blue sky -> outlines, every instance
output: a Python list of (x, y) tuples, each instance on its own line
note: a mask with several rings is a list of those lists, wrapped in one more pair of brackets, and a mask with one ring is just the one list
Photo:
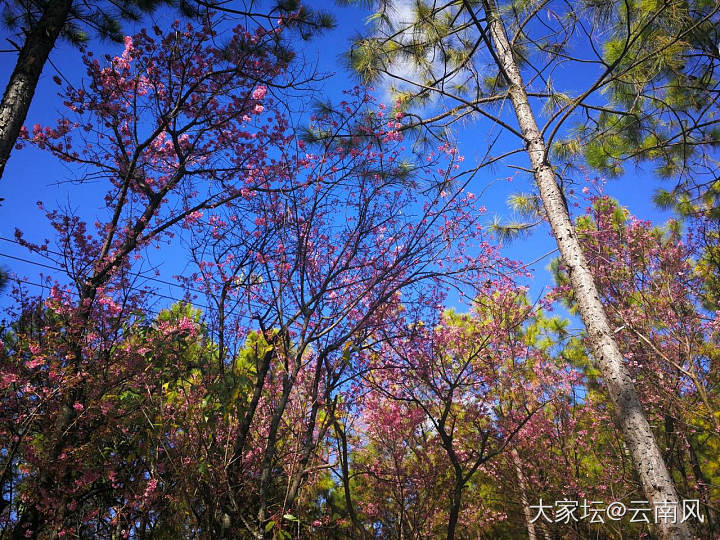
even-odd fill
[[(81, 186), (68, 182), (72, 177), (72, 170), (45, 152), (27, 148), (13, 153), (0, 184), (0, 197), (6, 198), (0, 209), (0, 237), (13, 238), (15, 227), (22, 229), (28, 239), (38, 241), (44, 238), (52, 238), (52, 232), (42, 214), (36, 207), (35, 202), (42, 199), (49, 209), (56, 206), (70, 206), (90, 221), (102, 208), (102, 185), (87, 183)], [(337, 27), (321, 36), (299, 45), (300, 59), (328, 76), (321, 85), (326, 97), (339, 99), (341, 91), (357, 84), (358, 80), (349, 73), (341, 61), (342, 53), (348, 49), (351, 37), (368, 32), (366, 20), (370, 13), (361, 7), (343, 8), (331, 6), (337, 17)], [(59, 74), (74, 84), (80, 83), (85, 72), (78, 51), (62, 42), (53, 52), (40, 81), (26, 124), (52, 125), (63, 108), (53, 76)], [(480, 171), (468, 188), (476, 194), (484, 190), (482, 202), (488, 210), (488, 223), (496, 216), (511, 217), (505, 202), (511, 193), (533, 191), (529, 176), (502, 165), (497, 165)], [(656, 209), (650, 201), (652, 192), (660, 185), (647, 171), (635, 170), (630, 166), (624, 176), (607, 182), (605, 191), (618, 199), (637, 216), (658, 223), (664, 222), (671, 214)], [(545, 226), (538, 228), (525, 238), (517, 240), (503, 247), (503, 254), (527, 263), (535, 260), (553, 249), (556, 244)], [(17, 245), (0, 240), (0, 265), (18, 275), (37, 282), (38, 273), (53, 274), (52, 270), (10, 258), (14, 256), (42, 263), (48, 263)], [(483, 157), (489, 139), (487, 122), (465, 125), (458, 132), (459, 150), (465, 157), (465, 165), (471, 167)], [(169, 247), (147, 257), (154, 264), (160, 264), (161, 279), (167, 279), (183, 270), (186, 265), (182, 250)], [(535, 276), (530, 283), (532, 297), (537, 297), (551, 281), (546, 269), (550, 260), (548, 256), (532, 266)], [(11, 53), (0, 53), (0, 83), (4, 87), (14, 65), (15, 55)], [(91, 48), (118, 55), (123, 45), (106, 43), (92, 43)], [(180, 297), (180, 289), (156, 282), (159, 293), (172, 297)], [(510, 148), (509, 143), (501, 140), (498, 150)], [(527, 162), (523, 156), (512, 162), (523, 165)], [(127, 29), (129, 34), (140, 28), (141, 24)], [(155, 18), (162, 21), (168, 14), (157, 14)], [(386, 95), (382, 88), (377, 88), (379, 96)], [(560, 81), (571, 74), (560, 74)], [(170, 302), (159, 296), (159, 303)], [(580, 199), (579, 212), (585, 206)], [(575, 187), (578, 196), (582, 185)]]

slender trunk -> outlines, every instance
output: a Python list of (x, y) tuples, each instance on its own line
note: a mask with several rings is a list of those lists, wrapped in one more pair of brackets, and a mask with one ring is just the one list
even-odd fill
[(448, 523), (447, 540), (454, 540), (462, 502), (463, 476), (462, 472), (459, 468), (455, 467), (455, 483), (452, 495)]
[[(40, 516), (37, 507), (33, 505), (23, 510), (9, 537), (12, 540), (19, 540), (34, 539), (38, 537), (39, 532)], [(33, 531), (30, 533), (27, 531)]]
[(242, 458), (242, 454), (260, 401), (266, 380), (275, 352), (274, 344), (273, 347), (266, 350), (259, 362), (253, 394), (247, 410), (241, 419), (233, 456), (231, 460), (231, 468), (236, 473)]
[[(635, 387), (612, 331), (599, 294), (569, 215), (565, 200), (547, 156), (545, 142), (538, 128), (515, 60), (494, 0), (483, 0), (490, 37), (494, 45), (497, 63), (509, 82), (509, 94), (527, 149), (534, 175), (545, 210), (571, 281), (579, 311), (587, 330), (594, 358), (601, 372), (612, 402), (636, 471), (641, 481), (646, 498), (654, 506), (668, 502), (679, 504), (678, 495), (644, 412)], [(691, 539), (687, 523), (658, 523), (658, 534), (665, 539)]]
[(295, 503), (305, 482), (311, 471), (309, 466), (315, 450), (318, 448), (319, 442), (323, 440), (331, 424), (320, 424), (317, 434), (315, 434), (315, 427), (317, 423), (317, 414), (320, 408), (313, 406), (306, 428), (306, 433), (302, 445), (300, 458), (298, 462), (299, 471), (290, 477), (290, 484), (286, 496), (286, 504), (288, 508), (292, 507)]
[(360, 524), (355, 510), (350, 487), (349, 458), (347, 436), (339, 421), (336, 419), (334, 423), (335, 432), (338, 439), (338, 456), (341, 467), (343, 488), (347, 510), (354, 528), (354, 536), (357, 538), (365, 538), (366, 536), (364, 527)]
[(40, 20), (28, 33), (0, 104), (0, 178), (2, 177), (7, 162), (18, 137), (33, 98), (40, 75), (51, 51), (69, 15), (73, 0), (54, 0), (48, 3)]
[(511, 458), (515, 469), (521, 496), (521, 502), (524, 516), (528, 533), (529, 540), (536, 540), (535, 524), (532, 520), (533, 518), (527, 497), (527, 491), (526, 480), (522, 470), (522, 466), (519, 455), (516, 449), (512, 448), (510, 451)]
[[(336, 348), (331, 348), (317, 356), (315, 367), (313, 386), (309, 398), (312, 404), (309, 417), (308, 417), (303, 438), (300, 458), (298, 462), (299, 471), (291, 479), (286, 498), (287, 507), (293, 507), (301, 487), (309, 473), (308, 469), (311, 459), (319, 441), (323, 439), (330, 425), (329, 423), (321, 424), (316, 435), (315, 430), (319, 411), (321, 407), (318, 398), (326, 355)], [(323, 403), (330, 404), (330, 390), (326, 387), (323, 397)], [(334, 410), (330, 415), (334, 415)]]
[(695, 481), (698, 485), (702, 504), (705, 510), (705, 517), (707, 521), (707, 526), (708, 532), (712, 535), (714, 531), (713, 510), (711, 504), (709, 488), (709, 482), (704, 475), (692, 438), (689, 436), (687, 441), (691, 465), (695, 477)]
[(297, 376), (297, 370), (294, 370), (292, 374), (286, 374), (283, 378), (282, 393), (275, 408), (268, 431), (266, 448), (263, 460), (263, 466), (260, 477), (259, 509), (258, 514), (258, 522), (261, 528), (265, 526), (267, 519), (267, 511), (270, 501), (268, 500), (272, 477), (272, 469), (275, 461), (277, 438), (281, 421)]

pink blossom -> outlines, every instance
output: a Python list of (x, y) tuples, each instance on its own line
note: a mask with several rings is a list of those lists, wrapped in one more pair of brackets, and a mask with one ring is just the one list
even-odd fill
[(25, 361), (25, 366), (29, 369), (33, 369), (39, 366), (44, 364), (45, 362), (44, 358), (40, 356), (35, 356), (30, 360), (26, 362)]
[(13, 383), (17, 381), (18, 379), (17, 375), (9, 373), (3, 373), (2, 378), (2, 382), (4, 387), (6, 387)]
[(252, 94), (252, 98), (256, 100), (260, 100), (264, 98), (267, 92), (267, 88), (265, 85), (261, 85), (254, 89), (253, 93)]

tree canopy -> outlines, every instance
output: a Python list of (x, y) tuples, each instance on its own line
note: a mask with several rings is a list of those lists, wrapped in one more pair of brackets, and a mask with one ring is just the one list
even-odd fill
[[(0, 336), (0, 538), (604, 538), (712, 538), (720, 532), (720, 424), (717, 166), (717, 2), (513, 2), (475, 1), (369, 3), (368, 32), (350, 43), (346, 58), (364, 82), (341, 92), (296, 58), (297, 38), (310, 38), (333, 22), (323, 10), (288, 1), (272, 6), (197, 1), (167, 4), (185, 9), (173, 23), (141, 17), (158, 2), (108, 3), (66, 2), (63, 18), (47, 23), (63, 2), (7, 3), (6, 22), (24, 28), (27, 43), (40, 28), (47, 55), (59, 36), (80, 42), (84, 79), (60, 81), (57, 119), (29, 126), (8, 108), (18, 133), (7, 137), (17, 152), (43, 152), (67, 178), (73, 203), (38, 202), (49, 236), (41, 240), (26, 208), (13, 213), (14, 235), (0, 238), (15, 249), (0, 272), (6, 296)], [(670, 221), (649, 221), (603, 190), (634, 165), (656, 167), (659, 191), (641, 195), (675, 212)], [(506, 227), (485, 205), (490, 166), (523, 171), (531, 187), (509, 201), (528, 220)], [(533, 261), (510, 259), (504, 247), (523, 230), (532, 242), (546, 230), (558, 246), (539, 293), (531, 282)], [(78, 24), (122, 43), (117, 54), (102, 55)], [(116, 22), (136, 18), (147, 26), (125, 37)], [(10, 264), (42, 268), (42, 275), (22, 276)], [(473, 163), (462, 154), (468, 144), (476, 145)]]

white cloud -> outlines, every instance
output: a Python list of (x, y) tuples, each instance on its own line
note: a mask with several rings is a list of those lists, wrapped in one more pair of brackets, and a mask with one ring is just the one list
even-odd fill
[[(441, 74), (445, 68), (443, 59), (439, 50), (429, 50), (425, 58), (426, 64), (420, 67), (410, 56), (397, 58), (387, 70), (395, 76), (384, 76), (379, 85), (383, 93), (383, 99), (391, 102), (395, 91), (402, 91), (409, 90), (418, 91), (420, 87), (411, 83), (416, 82), (422, 84), (427, 78), (428, 65), (432, 74)], [(386, 14), (389, 22), (378, 26), (376, 33), (377, 37), (386, 38), (392, 37), (392, 39), (401, 44), (411, 44), (416, 37), (414, 24), (417, 12), (415, 0), (397, 0), (390, 5)], [(434, 92), (430, 95), (432, 102), (436, 102), (438, 94)], [(453, 81), (445, 80), (446, 84)]]

